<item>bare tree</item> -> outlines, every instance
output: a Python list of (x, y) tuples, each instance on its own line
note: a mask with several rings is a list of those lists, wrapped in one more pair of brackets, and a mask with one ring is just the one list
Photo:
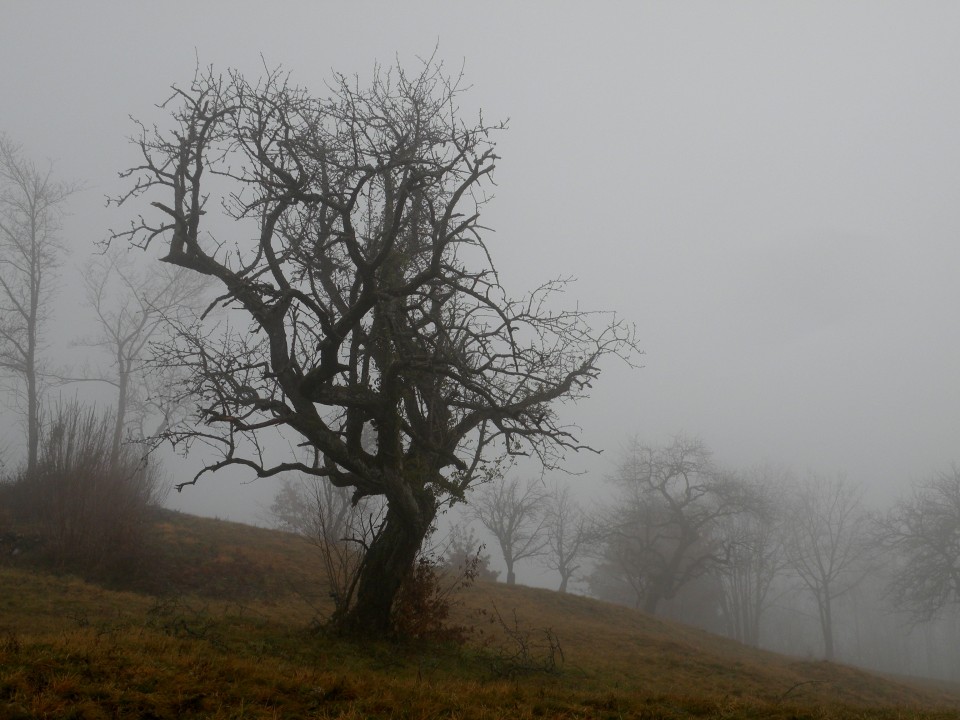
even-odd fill
[(759, 646), (762, 616), (772, 601), (771, 592), (775, 582), (785, 568), (783, 521), (786, 509), (782, 500), (787, 486), (783, 474), (770, 467), (761, 467), (749, 473), (744, 488), (747, 499), (742, 510), (720, 520), (719, 533), (725, 540), (729, 550), (727, 562), (717, 567), (717, 575), (723, 591), (723, 610), (730, 635), (739, 641), (754, 646)]
[(557, 483), (545, 497), (544, 510), (544, 526), (546, 541), (542, 562), (549, 568), (559, 573), (561, 580), (558, 590), (562, 593), (567, 592), (569, 582), (580, 569), (581, 565), (597, 535), (595, 524), (580, 504), (575, 500), (568, 485)]
[(864, 577), (861, 568), (868, 548), (865, 535), (867, 518), (862, 506), (862, 490), (840, 477), (834, 480), (812, 476), (799, 486), (790, 503), (787, 516), (785, 549), (788, 565), (799, 577), (816, 603), (823, 637), (825, 659), (831, 660), (835, 657), (833, 618), (833, 605), (835, 600), (849, 592)]
[[(208, 318), (186, 327), (168, 348), (164, 362), (190, 370), (189, 388), (202, 405), (197, 425), (172, 429), (166, 435), (174, 443), (204, 442), (222, 453), (201, 473), (239, 464), (264, 477), (295, 469), (352, 489), (355, 498), (383, 496), (388, 506), (383, 528), (366, 553), (353, 605), (338, 619), (345, 630), (378, 635), (389, 631), (392, 605), (441, 503), (459, 499), (502, 453), (535, 455), (547, 466), (555, 465), (566, 449), (582, 447), (573, 429), (560, 422), (552, 401), (583, 396), (607, 354), (629, 359), (637, 351), (632, 329), (613, 319), (556, 309), (549, 299), (564, 283), (549, 282), (520, 300), (511, 300), (500, 286), (486, 248), (479, 219), (496, 159), (493, 137), (502, 126), (458, 118), (459, 81), (428, 60), (417, 73), (377, 70), (367, 89), (351, 78), (335, 75), (328, 98), (316, 98), (276, 71), (251, 84), (238, 73), (200, 72), (166, 102), (176, 128), (170, 133), (144, 126), (138, 142), (144, 160), (125, 174), (136, 182), (120, 203), (147, 195), (154, 213), (118, 235), (142, 246), (163, 242), (166, 262), (207, 275), (223, 285), (221, 303), (247, 318), (247, 327), (211, 326)], [(314, 465), (269, 455), (269, 432), (292, 434), (321, 459)], [(360, 440), (366, 426), (375, 432), (375, 449), (365, 451)], [(605, 326), (596, 332), (587, 320), (601, 320)], [(218, 207), (225, 211), (219, 222), (210, 216)]]
[(517, 562), (541, 555), (548, 543), (545, 531), (544, 503), (546, 498), (545, 488), (537, 481), (522, 482), (516, 478), (507, 479), (500, 476), (479, 490), (471, 500), (467, 515), (487, 528), (496, 540), (501, 550), (507, 570), (506, 583), (512, 585), (516, 583), (515, 566)]
[(489, 568), (490, 556), (484, 552), (486, 546), (477, 538), (474, 528), (456, 524), (451, 528), (447, 541), (445, 550), (442, 555), (445, 568), (448, 572), (461, 574), (466, 569), (470, 570), (475, 573), (477, 579), (495, 582), (500, 573)]
[(910, 497), (901, 500), (883, 517), (878, 520), (876, 535), (879, 544), (895, 553), (896, 562), (889, 588), (894, 604), (900, 609), (907, 610), (921, 620), (932, 620), (948, 605), (960, 602), (960, 469), (954, 467), (948, 472), (939, 473), (930, 480), (915, 486)]
[(41, 431), (41, 401), (44, 373), (41, 356), (44, 326), (48, 319), (56, 276), (65, 248), (59, 236), (60, 224), (65, 201), (77, 187), (54, 179), (51, 168), (42, 169), (23, 157), (21, 148), (0, 134), (0, 369), (16, 377), (23, 387), (18, 391), (26, 418), (27, 464), (28, 476), (36, 472)]
[[(207, 284), (205, 277), (183, 268), (169, 265), (137, 270), (128, 256), (115, 249), (88, 262), (83, 273), (87, 303), (94, 311), (99, 327), (98, 335), (80, 340), (78, 344), (99, 348), (111, 356), (113, 368), (111, 372), (71, 379), (93, 380), (105, 382), (117, 388), (117, 398), (110, 456), (115, 463), (120, 456), (121, 443), (132, 425), (138, 426), (137, 440), (143, 439), (145, 418), (151, 410), (158, 411), (160, 427), (170, 422), (171, 407), (163, 402), (170, 394), (159, 391), (151, 393), (148, 360), (150, 343), (159, 339), (159, 334), (172, 321), (201, 311)], [(170, 381), (169, 374), (162, 381)]]
[(278, 528), (301, 535), (313, 543), (318, 548), (336, 611), (348, 604), (355, 590), (365, 551), (376, 537), (384, 511), (382, 503), (368, 497), (353, 503), (349, 490), (335, 486), (316, 476), (300, 475), (297, 479), (285, 478), (270, 508), (274, 523)]
[(719, 520), (743, 510), (744, 497), (741, 486), (733, 476), (718, 469), (711, 460), (711, 454), (701, 440), (680, 435), (665, 447), (648, 447), (635, 441), (629, 447), (613, 481), (621, 489), (616, 504), (607, 514), (605, 537), (600, 559), (636, 592), (637, 606), (653, 614), (663, 600), (670, 600), (681, 587), (729, 560), (729, 545), (717, 532)]

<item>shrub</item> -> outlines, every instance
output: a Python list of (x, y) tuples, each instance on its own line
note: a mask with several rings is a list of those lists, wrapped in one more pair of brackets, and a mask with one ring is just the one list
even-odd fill
[(112, 417), (72, 402), (59, 406), (42, 434), (39, 460), (35, 473), (21, 472), (11, 488), (13, 516), (16, 522), (29, 525), (44, 537), (45, 546), (53, 561), (62, 566), (68, 565), (91, 571), (126, 568), (142, 559), (148, 510), (162, 503), (167, 489), (158, 465), (150, 462), (134, 445), (125, 445), (116, 459), (111, 459)]
[(461, 645), (468, 639), (470, 628), (449, 624), (450, 613), (455, 603), (454, 595), (459, 590), (470, 586), (476, 581), (482, 565), (479, 551), (472, 556), (465, 558), (463, 564), (451, 572), (440, 558), (430, 554), (421, 554), (399, 593), (393, 609), (392, 623), (395, 639), (407, 642), (448, 642)]
[(386, 507), (381, 498), (362, 498), (355, 502), (349, 489), (335, 486), (325, 478), (301, 476), (298, 481), (291, 478), (284, 479), (270, 508), (272, 523), (276, 528), (305, 537), (318, 549), (334, 605), (333, 624), (351, 605), (366, 551), (380, 533)]
[(500, 572), (490, 569), (490, 555), (484, 552), (486, 546), (477, 539), (473, 528), (466, 529), (456, 524), (451, 531), (446, 551), (444, 555), (444, 566), (449, 571), (457, 573), (470, 564), (475, 573), (475, 579), (492, 582), (496, 582)]

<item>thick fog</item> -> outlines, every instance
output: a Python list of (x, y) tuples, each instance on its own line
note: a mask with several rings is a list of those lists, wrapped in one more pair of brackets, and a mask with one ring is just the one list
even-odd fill
[[(71, 252), (62, 269), (55, 321), (47, 331), (51, 363), (75, 369), (98, 358), (70, 343), (90, 330), (91, 316), (80, 301), (78, 274), (98, 241), (131, 221), (131, 209), (104, 206), (104, 197), (124, 189), (116, 174), (137, 162), (130, 116), (161, 123), (170, 84), (190, 82), (196, 64), (239, 69), (251, 77), (281, 64), (295, 81), (321, 95), (332, 70), (369, 77), (374, 64), (404, 63), (433, 54), (472, 85), (461, 110), (510, 123), (499, 139), (496, 198), (484, 211), (488, 242), (505, 287), (517, 294), (550, 277), (576, 277), (564, 299), (573, 307), (614, 311), (636, 325), (645, 353), (640, 370), (609, 361), (589, 400), (562, 412), (602, 454), (570, 455), (566, 465), (582, 498), (597, 497), (631, 437), (657, 444), (682, 431), (703, 439), (723, 466), (743, 467), (767, 461), (805, 473), (841, 474), (867, 488), (867, 502), (881, 507), (922, 479), (960, 459), (956, 444), (960, 423), (960, 329), (955, 312), (960, 304), (960, 111), (958, 6), (937, 2), (673, 3), (463, 3), (169, 2), (153, 5), (121, 2), (7, 2), (0, 11), (0, 130), (34, 160), (52, 163), (56, 176), (85, 185), (70, 199), (62, 235)], [(171, 497), (168, 504), (186, 511), (244, 521), (260, 521), (277, 485), (227, 470)], [(8, 464), (16, 462), (21, 427), (8, 399), (4, 416)], [(168, 461), (178, 481), (196, 470), (201, 458)], [(97, 392), (87, 385), (51, 391), (71, 395)]]

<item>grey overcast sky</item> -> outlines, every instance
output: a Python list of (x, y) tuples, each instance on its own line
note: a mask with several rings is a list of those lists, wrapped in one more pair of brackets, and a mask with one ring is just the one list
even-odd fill
[[(97, 239), (128, 221), (128, 210), (104, 209), (101, 197), (119, 188), (115, 173), (136, 160), (128, 115), (162, 120), (152, 106), (165, 98), (169, 84), (190, 80), (196, 62), (258, 74), (264, 65), (284, 65), (295, 81), (321, 93), (332, 69), (366, 77), (375, 63), (409, 62), (434, 52), (473, 86), (463, 108), (482, 108), (487, 118), (509, 118), (510, 130), (501, 137), (497, 197), (484, 215), (504, 284), (517, 294), (538, 280), (570, 275), (579, 279), (566, 298), (584, 308), (612, 309), (636, 323), (646, 354), (640, 371), (609, 363), (590, 401), (564, 411), (604, 455), (569, 459), (585, 486), (609, 474), (627, 437), (659, 443), (680, 430), (703, 437), (721, 462), (739, 467), (765, 460), (863, 481), (880, 501), (960, 457), (960, 276), (960, 4), (951, 2), (814, 1), (794, 2), (453, 2), (139, 2), (7, 0), (0, 5), (0, 129), (38, 160), (51, 159), (59, 176), (83, 181), (88, 189), (72, 200), (64, 234), (73, 252), (58, 310), (64, 336), (82, 322), (70, 276)], [(220, 477), (173, 499), (179, 508), (248, 520), (273, 486), (239, 484), (237, 477)]]

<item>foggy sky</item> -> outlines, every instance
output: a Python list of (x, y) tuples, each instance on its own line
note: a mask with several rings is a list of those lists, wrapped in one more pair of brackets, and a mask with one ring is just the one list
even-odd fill
[[(960, 326), (960, 202), (960, 43), (960, 5), (937, 2), (733, 2), (585, 3), (121, 2), (7, 2), (0, 9), (0, 128), (37, 161), (52, 160), (59, 177), (85, 182), (86, 190), (72, 199), (63, 234), (73, 252), (64, 272), (53, 345), (68, 354), (67, 340), (82, 322), (74, 273), (96, 241), (130, 221), (130, 209), (103, 208), (103, 196), (123, 188), (115, 174), (137, 160), (128, 115), (163, 122), (157, 109), (172, 82), (188, 83), (196, 62), (255, 75), (278, 64), (319, 95), (332, 70), (368, 77), (374, 64), (409, 63), (436, 50), (452, 73), (462, 66), (472, 90), (464, 99), (465, 114), (482, 107), (486, 119), (509, 119), (509, 131), (500, 136), (496, 196), (483, 215), (494, 260), (511, 295), (558, 275), (578, 278), (565, 300), (582, 308), (612, 310), (636, 323), (645, 353), (639, 371), (609, 361), (591, 400), (563, 412), (604, 455), (569, 458), (583, 488), (603, 481), (629, 436), (660, 443), (679, 431), (701, 436), (721, 463), (740, 467), (765, 460), (862, 481), (881, 502), (960, 457)], [(228, 470), (171, 500), (186, 511), (251, 520), (274, 492), (272, 480), (243, 485)]]

